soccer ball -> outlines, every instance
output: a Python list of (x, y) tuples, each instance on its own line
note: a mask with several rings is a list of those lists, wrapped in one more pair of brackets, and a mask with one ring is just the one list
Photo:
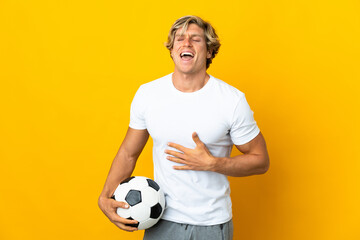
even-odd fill
[(120, 201), (125, 202), (129, 204), (129, 209), (119, 208), (117, 210), (117, 214), (121, 217), (133, 220), (136, 220), (140, 223), (128, 225), (136, 227), (140, 230), (146, 229), (151, 227), (157, 223), (161, 217), (164, 211), (165, 207), (165, 198), (164, 194), (162, 190), (156, 182), (151, 179), (144, 177), (137, 176), (133, 176), (121, 182), (115, 191), (113, 197), (116, 201)]

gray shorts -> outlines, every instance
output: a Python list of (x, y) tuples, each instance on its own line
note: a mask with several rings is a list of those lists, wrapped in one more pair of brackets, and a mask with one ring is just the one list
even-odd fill
[(186, 224), (177, 223), (161, 219), (157, 224), (150, 228), (146, 230), (144, 236), (143, 240), (233, 240), (233, 224), (232, 220), (223, 224), (207, 226), (202, 226)]

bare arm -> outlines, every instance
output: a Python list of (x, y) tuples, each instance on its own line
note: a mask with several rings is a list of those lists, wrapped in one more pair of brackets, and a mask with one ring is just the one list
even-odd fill
[(214, 171), (230, 176), (239, 177), (262, 174), (268, 171), (269, 165), (269, 158), (266, 146), (265, 140), (261, 132), (254, 139), (247, 143), (243, 145), (235, 145), (239, 151), (243, 153), (243, 155), (238, 155), (234, 157), (224, 158), (216, 158), (213, 170)]
[(103, 189), (99, 197), (98, 204), (100, 208), (109, 219), (116, 225), (120, 228), (127, 231), (133, 231), (137, 229), (135, 228), (124, 225), (127, 224), (131, 224), (137, 222), (121, 218), (116, 214), (116, 210), (118, 207), (127, 208), (126, 204), (122, 202), (118, 202), (112, 199), (111, 198), (116, 188), (120, 182), (127, 178), (131, 176), (136, 164), (136, 162), (144, 147), (149, 137), (149, 134), (147, 130), (139, 130), (133, 129), (129, 127), (125, 137), (113, 161), (108, 175)]
[(225, 175), (239, 177), (265, 173), (269, 167), (269, 158), (264, 138), (262, 134), (260, 133), (251, 141), (243, 145), (234, 145), (244, 154), (233, 157), (214, 157), (210, 152), (205, 145), (199, 138), (196, 133), (193, 133), (193, 139), (196, 144), (196, 148), (192, 149), (186, 148), (178, 144), (173, 143), (169, 143), (169, 146), (173, 147), (181, 151), (181, 153), (176, 151), (168, 150), (164, 151), (171, 156), (166, 157), (172, 161), (183, 164), (182, 166), (174, 166), (174, 169), (181, 170), (193, 170), (212, 171), (224, 174)]
[(107, 178), (105, 184), (104, 188), (100, 196), (111, 197), (116, 188), (121, 181), (131, 176), (132, 173), (135, 167), (136, 162), (144, 147), (149, 137), (147, 130), (139, 130), (133, 129), (129, 127), (125, 137), (119, 149), (117, 154), (114, 159)]

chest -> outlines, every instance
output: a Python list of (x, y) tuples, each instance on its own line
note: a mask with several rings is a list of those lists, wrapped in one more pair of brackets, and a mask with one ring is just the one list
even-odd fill
[(228, 143), (229, 139), (229, 135), (231, 112), (227, 106), (218, 99), (196, 97), (194, 98), (181, 99), (175, 98), (160, 99), (149, 104), (145, 115), (147, 128), (154, 141), (161, 142), (175, 142), (188, 147), (194, 147), (195, 145), (192, 138), (192, 133), (197, 132), (201, 140), (206, 144)]

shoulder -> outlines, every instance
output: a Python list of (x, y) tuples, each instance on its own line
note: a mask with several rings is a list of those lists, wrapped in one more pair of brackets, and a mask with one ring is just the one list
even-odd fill
[(231, 101), (235, 101), (236, 102), (242, 98), (246, 97), (245, 96), (245, 94), (241, 91), (240, 90), (224, 81), (212, 76), (211, 76), (213, 79), (215, 89), (225, 98)]
[(138, 88), (135, 94), (135, 99), (139, 99), (137, 100), (140, 101), (144, 104), (146, 104), (151, 101), (151, 100), (156, 99), (162, 94), (160, 93), (166, 92), (168, 87), (168, 83), (171, 76), (171, 74), (170, 74), (148, 82), (141, 84)]
[(169, 80), (171, 76), (171, 74), (169, 74), (167, 75), (154, 80), (148, 82), (141, 85), (140, 86), (138, 91), (140, 91), (145, 94), (151, 94), (151, 95), (157, 92), (162, 91), (166, 88), (169, 82)]

